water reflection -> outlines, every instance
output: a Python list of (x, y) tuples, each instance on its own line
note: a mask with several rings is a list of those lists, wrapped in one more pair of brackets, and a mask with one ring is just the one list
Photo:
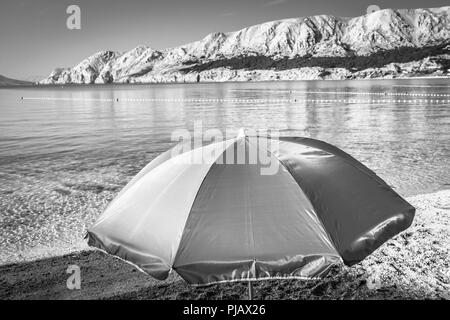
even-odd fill
[[(82, 237), (84, 229), (103, 209), (121, 187), (149, 161), (172, 145), (170, 138), (173, 130), (181, 128), (193, 129), (195, 121), (202, 120), (204, 128), (232, 129), (236, 133), (240, 127), (259, 129), (279, 129), (282, 135), (305, 135), (337, 145), (374, 170), (400, 193), (405, 196), (447, 188), (450, 183), (450, 103), (433, 103), (425, 99), (450, 99), (450, 97), (425, 97), (394, 95), (403, 93), (426, 94), (450, 94), (449, 80), (387, 80), (383, 81), (308, 81), (302, 82), (146, 85), (15, 89), (0, 89), (0, 209), (2, 213), (0, 231), (1, 261), (12, 261), (15, 257), (38, 252), (37, 247), (66, 249), (77, 244)], [(398, 102), (342, 102), (348, 99), (402, 100)], [(41, 100), (20, 100), (20, 96), (61, 98), (65, 101)], [(130, 99), (153, 99), (150, 101), (125, 101)], [(387, 95), (364, 95), (386, 91)], [(271, 102), (252, 101), (255, 99), (271, 99)], [(274, 101), (278, 99), (291, 99), (291, 102)], [(80, 99), (95, 99), (103, 101), (81, 101)]]

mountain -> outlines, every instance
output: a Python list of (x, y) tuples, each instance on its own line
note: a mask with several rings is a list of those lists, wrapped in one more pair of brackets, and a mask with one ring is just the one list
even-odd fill
[(125, 53), (113, 51), (101, 51), (87, 58), (73, 68), (60, 68), (53, 71), (48, 78), (41, 81), (42, 84), (64, 83), (133, 83), (166, 82), (228, 81), (269, 80), (385, 78), (416, 76), (450, 76), (450, 7), (426, 9), (385, 9), (354, 18), (342, 18), (326, 15), (280, 20), (252, 26), (235, 32), (223, 33), (213, 33), (198, 41), (169, 49), (157, 50), (147, 46), (139, 46)]
[(0, 86), (8, 86), (25, 85), (32, 85), (33, 83), (31, 82), (19, 80), (17, 80), (5, 77), (1, 75), (0, 76)]

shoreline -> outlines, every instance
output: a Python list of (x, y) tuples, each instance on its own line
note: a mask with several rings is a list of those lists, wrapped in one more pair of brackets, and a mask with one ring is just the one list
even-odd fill
[(175, 84), (173, 85), (196, 84), (204, 84), (249, 83), (281, 82), (300, 82), (307, 81), (305, 82), (325, 81), (329, 82), (340, 81), (364, 81), (383, 80), (387, 81), (392, 80), (429, 80), (450, 79), (450, 75), (423, 76), (419, 75), (417, 76), (395, 77), (391, 78), (387, 77), (362, 78), (342, 79), (285, 79), (287, 80), (282, 79), (276, 80), (277, 79), (257, 80), (230, 80), (228, 81), (214, 80), (195, 82), (194, 81), (188, 82), (176, 82), (172, 81), (160, 82), (123, 82), (101, 83), (47, 83), (49, 84), (34, 83), (22, 85), (0, 85), (0, 89), (29, 88), (49, 88), (72, 87), (94, 87), (117, 86), (162, 85)]
[[(411, 227), (384, 244), (371, 255), (361, 262), (351, 267), (340, 265), (334, 266), (330, 272), (324, 279), (307, 281), (293, 280), (269, 280), (255, 283), (255, 299), (450, 299), (450, 262), (448, 258), (450, 251), (450, 189), (419, 195), (406, 198), (416, 209), (416, 216)], [(130, 264), (96, 250), (82, 250), (63, 255), (31, 261), (0, 265), (0, 299), (247, 299), (247, 283), (229, 283), (204, 287), (190, 287), (177, 275), (172, 273), (166, 281), (158, 281), (138, 271)], [(70, 275), (66, 271), (69, 265), (80, 265), (81, 273), (81, 290), (67, 290), (66, 282)]]

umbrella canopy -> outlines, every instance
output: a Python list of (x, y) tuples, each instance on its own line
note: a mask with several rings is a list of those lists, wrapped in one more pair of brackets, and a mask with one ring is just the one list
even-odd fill
[[(297, 137), (250, 137), (242, 135), (235, 138), (200, 146), (190, 150), (179, 145), (155, 158), (130, 181), (88, 231), (89, 244), (132, 263), (145, 272), (158, 279), (165, 279), (172, 269), (190, 284), (205, 284), (217, 282), (274, 278), (315, 278), (324, 274), (331, 265), (342, 262), (351, 265), (361, 261), (388, 239), (406, 228), (412, 223), (415, 209), (394, 191), (371, 170), (340, 149), (319, 140)], [(256, 160), (251, 157), (259, 153)]]

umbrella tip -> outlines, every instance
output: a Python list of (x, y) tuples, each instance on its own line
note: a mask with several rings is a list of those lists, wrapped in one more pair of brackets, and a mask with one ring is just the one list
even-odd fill
[(238, 139), (246, 137), (246, 132), (245, 128), (240, 128), (238, 132), (237, 137)]

